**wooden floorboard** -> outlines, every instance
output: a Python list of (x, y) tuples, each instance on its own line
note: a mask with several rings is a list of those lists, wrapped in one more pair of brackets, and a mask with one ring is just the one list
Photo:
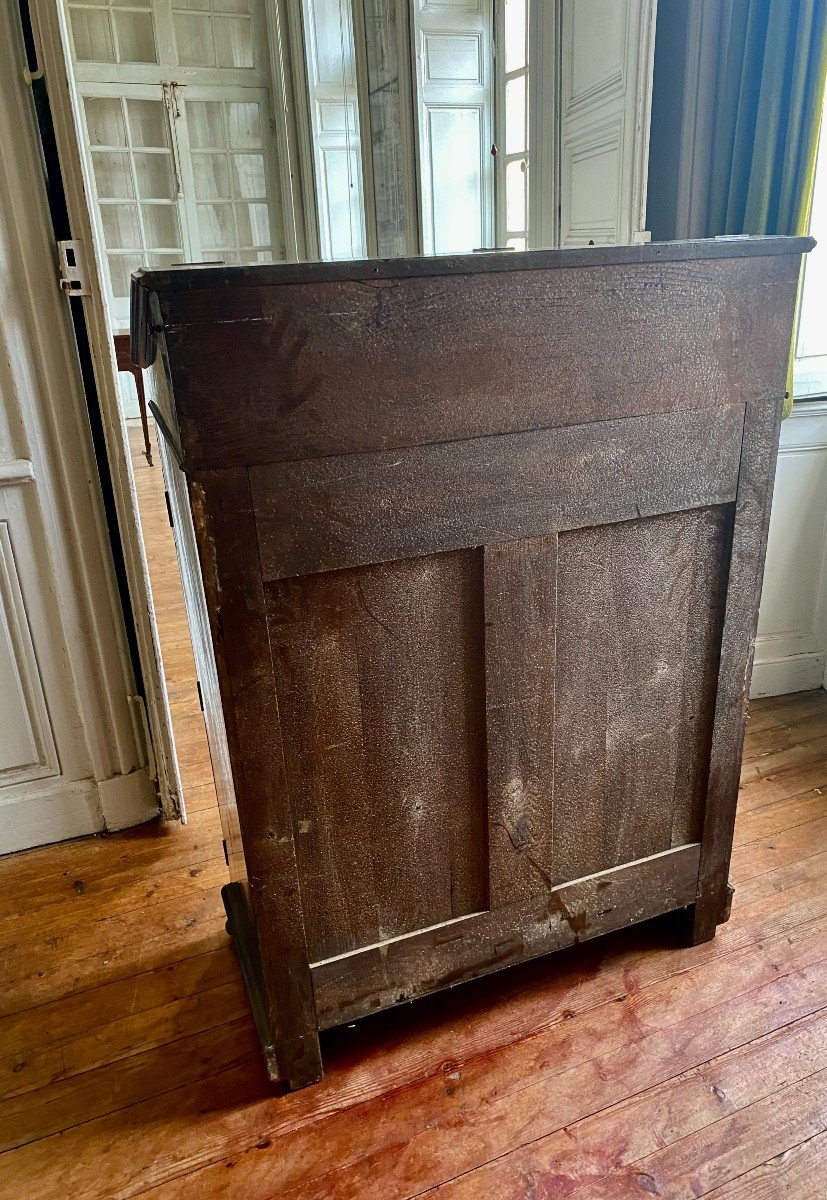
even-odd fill
[(827, 1140), (827, 693), (818, 692), (757, 702), (750, 714), (732, 870), (736, 891), (732, 920), (706, 945), (686, 948), (674, 919), (662, 919), (323, 1035), (326, 1075), (319, 1087), (282, 1097), (268, 1088), (219, 896), (226, 869), (180, 588), (158, 467), (151, 468), (135, 453), (136, 477), (190, 819), (187, 827), (153, 824), (125, 833), (37, 850), (0, 860), (0, 1195), (11, 1198), (236, 1197), (251, 1200), (404, 1200), (425, 1195), (445, 1200), (582, 1200), (651, 1195), (736, 1200), (826, 1196)]

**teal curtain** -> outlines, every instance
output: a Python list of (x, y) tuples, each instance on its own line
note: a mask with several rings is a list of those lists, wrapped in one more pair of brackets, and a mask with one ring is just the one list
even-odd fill
[[(709, 189), (708, 236), (727, 234), (806, 234), (808, 229), (827, 67), (827, 0), (723, 0), (721, 12), (721, 41)], [(794, 344), (790, 348), (784, 417), (791, 412)]]
[(807, 231), (827, 60), (827, 0), (723, 0), (721, 18), (721, 56), (713, 142), (708, 213), (709, 237), (724, 234), (799, 234)]

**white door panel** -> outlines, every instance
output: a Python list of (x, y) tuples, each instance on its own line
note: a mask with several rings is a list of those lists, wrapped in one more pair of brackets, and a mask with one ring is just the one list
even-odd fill
[(645, 175), (640, 162), (646, 158), (654, 17), (653, 0), (562, 0), (561, 19), (560, 96), (560, 246), (629, 243), (642, 227), (645, 204)]
[(58, 774), (60, 768), (19, 572), (13, 547), (10, 520), (0, 517), (0, 694), (3, 698), (2, 707), (3, 732), (0, 741), (0, 788)]

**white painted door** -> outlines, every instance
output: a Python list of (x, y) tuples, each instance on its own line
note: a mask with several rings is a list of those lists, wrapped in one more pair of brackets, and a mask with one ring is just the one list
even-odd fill
[(655, 6), (654, 0), (561, 0), (559, 246), (630, 243), (644, 230)]
[(492, 70), (493, 0), (412, 0), (412, 32), (414, 45), (420, 177), (420, 197), (423, 251), (427, 254), (468, 252), (494, 244), (494, 160), (492, 156), (494, 103)]
[(135, 688), (93, 456), (87, 415), (68, 307), (56, 279), (55, 256), (31, 101), (24, 83), (22, 39), (11, 6), (0, 6), (0, 144), (15, 151), (5, 155), (0, 176), (0, 261), (3, 265), (4, 302), (0, 314), (0, 853), (137, 823), (157, 815), (158, 806), (147, 758), (142, 715)]
[(109, 310), (116, 325), (128, 326), (130, 273), (141, 266), (164, 267), (178, 263), (213, 260), (231, 263), (268, 261), (287, 257), (272, 107), (265, 0), (138, 0), (126, 7), (106, 0), (66, 0), (74, 79), (81, 95), (82, 141), (89, 157), (96, 201), (96, 227), (106, 252)]

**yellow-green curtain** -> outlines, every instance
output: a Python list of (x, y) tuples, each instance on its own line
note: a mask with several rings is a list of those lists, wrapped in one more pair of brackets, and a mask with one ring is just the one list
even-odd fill
[[(709, 236), (728, 234), (805, 234), (808, 226), (827, 65), (827, 0), (725, 0), (721, 16), (721, 66), (715, 115), (708, 212)], [(791, 352), (785, 417), (792, 407), (792, 356)]]

